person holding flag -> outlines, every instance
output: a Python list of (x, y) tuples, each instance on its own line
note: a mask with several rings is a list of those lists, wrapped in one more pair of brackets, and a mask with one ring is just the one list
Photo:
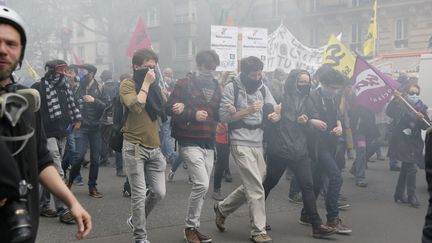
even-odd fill
[[(389, 156), (402, 162), (402, 165), (395, 191), (394, 198), (395, 202), (407, 203), (416, 208), (420, 206), (416, 194), (416, 172), (417, 174), (416, 164), (423, 160), (423, 152), (424, 142), (421, 136), (421, 131), (430, 127), (430, 121), (427, 112), (428, 107), (419, 99), (420, 91), (420, 87), (416, 84), (411, 84), (401, 91), (402, 93), (395, 91), (395, 96), (388, 106), (386, 111), (387, 115), (393, 119), (394, 124), (388, 152)], [(404, 196), (406, 191), (408, 197)]]

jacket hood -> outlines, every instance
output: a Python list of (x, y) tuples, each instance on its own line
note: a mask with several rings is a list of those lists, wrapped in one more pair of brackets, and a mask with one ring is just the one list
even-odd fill
[(299, 76), (303, 74), (305, 74), (309, 76), (310, 79), (310, 74), (306, 70), (298, 69), (293, 69), (289, 74), (285, 82), (284, 88), (284, 92), (288, 94), (293, 94), (297, 93), (297, 81)]

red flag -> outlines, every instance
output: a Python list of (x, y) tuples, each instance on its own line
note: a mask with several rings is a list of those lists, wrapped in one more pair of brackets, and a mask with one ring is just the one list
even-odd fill
[(138, 22), (128, 46), (127, 51), (127, 56), (132, 57), (134, 53), (137, 49), (146, 48), (150, 48), (151, 46), (151, 41), (150, 36), (146, 27), (145, 26), (144, 22), (141, 17), (139, 17)]

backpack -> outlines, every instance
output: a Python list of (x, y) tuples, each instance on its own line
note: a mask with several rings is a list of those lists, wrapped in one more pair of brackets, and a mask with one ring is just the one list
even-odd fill
[(112, 123), (111, 121), (106, 124), (102, 127), (102, 137), (105, 143), (109, 145), (110, 148), (117, 152), (121, 152), (123, 145), (123, 134), (121, 130), (125, 123), (127, 119), (128, 115), (128, 109), (125, 109), (124, 105), (121, 103), (119, 94), (117, 94), (112, 100), (110, 105), (105, 109), (104, 113), (108, 114), (108, 116), (112, 116)]
[[(243, 119), (240, 119), (240, 120), (233, 122), (229, 123), (228, 125), (229, 131), (235, 130), (236, 129), (245, 128), (250, 130), (254, 130), (262, 127), (262, 124), (256, 125), (249, 125), (244, 122)], [(228, 83), (232, 83), (233, 84), (234, 94), (234, 107), (237, 107), (239, 92), (240, 89), (234, 79), (233, 79)], [(264, 85), (261, 85), (263, 86), (259, 89), (263, 97), (263, 101), (265, 101), (266, 95), (266, 90)]]

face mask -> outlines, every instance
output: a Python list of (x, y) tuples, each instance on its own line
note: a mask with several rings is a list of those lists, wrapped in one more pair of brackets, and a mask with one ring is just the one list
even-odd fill
[(408, 99), (415, 104), (419, 101), (419, 96), (415, 94), (413, 95), (408, 95)]
[(249, 78), (248, 76), (242, 73), (240, 76), (240, 79), (243, 84), (245, 87), (246, 91), (248, 94), (252, 94), (255, 93), (262, 84), (262, 82), (261, 80), (257, 80)]
[(298, 85), (297, 88), (301, 95), (302, 94), (304, 96), (309, 95), (311, 87), (310, 85)]
[(322, 96), (324, 97), (322, 98), (330, 98), (328, 99), (336, 97), (338, 93), (338, 91), (324, 86), (321, 86), (321, 87), (320, 91)]

